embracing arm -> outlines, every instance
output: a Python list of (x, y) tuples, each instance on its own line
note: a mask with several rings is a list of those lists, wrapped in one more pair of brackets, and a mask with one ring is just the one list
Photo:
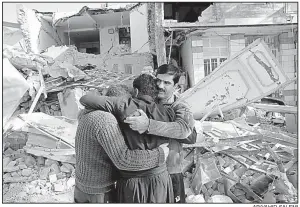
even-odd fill
[(118, 109), (118, 105), (117, 105), (119, 100), (121, 100), (116, 97), (113, 97), (101, 96), (93, 94), (89, 94), (82, 96), (79, 101), (86, 109), (91, 110), (99, 110), (109, 112), (115, 115), (116, 115), (117, 109)]
[(105, 117), (105, 123), (100, 126), (101, 129), (98, 130), (97, 137), (98, 142), (99, 142), (116, 167), (121, 170), (133, 171), (137, 171), (150, 169), (158, 166), (164, 163), (165, 159), (164, 150), (160, 147), (156, 148), (152, 150), (129, 150), (124, 140), (123, 136), (116, 120), (109, 119), (109, 117)]
[(181, 139), (185, 139), (191, 134), (194, 127), (194, 122), (193, 115), (187, 103), (183, 102), (177, 102), (179, 103), (174, 103), (172, 107), (175, 112), (176, 117), (174, 122), (166, 122), (158, 121), (150, 119), (149, 132), (147, 133), (156, 135), (170, 138)]

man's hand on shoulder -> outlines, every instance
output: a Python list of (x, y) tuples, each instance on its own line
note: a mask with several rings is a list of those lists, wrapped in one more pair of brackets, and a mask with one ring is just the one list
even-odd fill
[(129, 124), (130, 128), (135, 131), (137, 131), (141, 134), (148, 130), (149, 124), (149, 119), (143, 110), (138, 109), (137, 111), (140, 113), (140, 116), (128, 117), (123, 121), (128, 124)]

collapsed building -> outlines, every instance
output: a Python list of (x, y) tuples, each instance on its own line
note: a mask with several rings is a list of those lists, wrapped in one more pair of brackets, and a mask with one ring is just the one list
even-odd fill
[[(78, 99), (86, 93), (104, 94), (109, 85), (120, 83), (130, 86), (135, 76), (145, 71), (152, 71), (156, 66), (171, 58), (171, 54), (160, 56), (167, 50), (181, 41), (181, 55), (193, 53), (177, 63), (186, 71), (186, 87), (180, 98), (190, 103), (196, 122), (196, 131), (200, 135), (194, 145), (184, 145), (184, 171), (187, 203), (282, 203), (297, 202), (297, 181), (298, 173), (297, 134), (288, 128), (286, 117), (296, 115), (298, 110), (293, 103), (286, 105), (283, 100), (267, 96), (281, 90), (295, 81), (286, 71), (283, 62), (278, 61), (272, 47), (261, 38), (240, 47), (234, 49), (224, 60), (218, 59), (216, 66), (210, 61), (210, 67), (204, 61), (213, 44), (206, 48), (205, 37), (199, 35), (198, 29), (191, 32), (188, 24), (202, 24), (191, 15), (187, 15), (191, 6), (179, 4), (167, 6), (163, 9), (172, 8), (174, 12), (164, 12), (168, 19), (177, 18), (177, 23), (165, 21), (173, 36), (160, 39), (166, 41), (167, 47), (163, 49), (157, 46), (159, 37), (164, 36), (162, 28), (167, 26), (162, 24), (159, 30), (155, 21), (163, 14), (157, 15), (162, 9), (157, 3), (139, 3), (120, 8), (105, 7), (98, 9), (83, 7), (80, 11), (67, 14), (34, 11), (21, 6), (19, 10), (19, 20), (23, 38), (21, 47), (6, 45), (3, 49), (4, 62), (3, 93), (4, 106), (3, 165), (4, 193), (6, 202), (29, 202), (27, 196), (56, 194), (71, 191), (74, 186), (75, 154), (74, 146), (78, 112), (82, 109)], [(209, 4), (197, 6), (205, 20), (207, 9), (218, 8), (218, 4)], [(206, 72), (202, 77), (197, 69), (201, 68)], [(17, 185), (24, 182), (24, 189)], [(139, 33), (131, 32), (139, 28)], [(286, 43), (282, 40), (280, 48)], [(212, 14), (219, 14), (216, 9)], [(210, 43), (215, 42), (208, 37)], [(224, 21), (220, 18), (214, 21)]]

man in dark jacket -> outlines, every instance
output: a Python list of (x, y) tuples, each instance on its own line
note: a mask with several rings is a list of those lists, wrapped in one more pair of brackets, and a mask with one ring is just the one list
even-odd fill
[(185, 195), (183, 177), (182, 173), (183, 167), (183, 160), (184, 158), (182, 145), (182, 141), (186, 140), (193, 131), (195, 122), (189, 105), (183, 101), (177, 101), (178, 97), (175, 92), (178, 85), (178, 82), (181, 74), (179, 69), (172, 65), (163, 64), (156, 70), (157, 86), (159, 91), (158, 98), (160, 103), (166, 106), (170, 106), (175, 111), (176, 117), (174, 122), (164, 122), (155, 120), (147, 117), (147, 116), (143, 111), (139, 111), (142, 116), (134, 117), (128, 117), (124, 122), (129, 124), (132, 129), (141, 133), (146, 133), (171, 138), (169, 146), (170, 150), (167, 162), (167, 167), (171, 177), (174, 191), (175, 203), (185, 203)]
[[(108, 111), (115, 115), (118, 120), (126, 141), (130, 149), (152, 149), (160, 145), (160, 144), (168, 142), (168, 139), (154, 135), (144, 134), (139, 134), (138, 132), (131, 130), (127, 123), (122, 122), (126, 117), (131, 116), (138, 109), (143, 110), (150, 118), (161, 121), (168, 122), (175, 120), (175, 114), (172, 108), (155, 103), (154, 100), (157, 96), (157, 90), (155, 81), (153, 77), (147, 74), (143, 74), (134, 80), (133, 85), (138, 97), (134, 98), (122, 97), (124, 98), (92, 96), (94, 95), (83, 96), (79, 101), (87, 108), (98, 109)], [(166, 166), (163, 166), (141, 172), (124, 171), (120, 171), (121, 178), (117, 183), (117, 189), (120, 202), (133, 203), (169, 203), (174, 201), (171, 179), (168, 173)]]

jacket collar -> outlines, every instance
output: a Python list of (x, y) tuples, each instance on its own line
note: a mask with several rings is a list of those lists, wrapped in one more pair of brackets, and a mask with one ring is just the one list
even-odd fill
[(150, 103), (154, 102), (154, 100), (151, 96), (147, 95), (139, 95), (137, 98), (137, 99), (142, 100), (148, 103)]

